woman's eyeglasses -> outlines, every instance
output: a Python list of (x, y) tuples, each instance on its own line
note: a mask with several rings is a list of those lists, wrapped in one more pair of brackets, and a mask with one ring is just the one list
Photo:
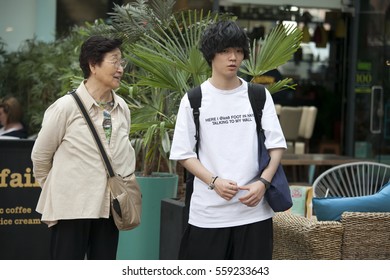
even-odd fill
[(119, 60), (109, 61), (106, 61), (112, 64), (117, 68), (119, 68), (121, 66), (123, 68), (125, 68), (127, 66), (128, 62), (127, 60), (123, 59)]

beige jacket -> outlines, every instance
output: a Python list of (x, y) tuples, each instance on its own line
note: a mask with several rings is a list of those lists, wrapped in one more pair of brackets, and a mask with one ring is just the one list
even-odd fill
[[(40, 184), (42, 189), (36, 210), (42, 214), (42, 221), (50, 226), (56, 224), (57, 220), (66, 219), (104, 218), (109, 217), (110, 205), (109, 190), (107, 186), (107, 173), (94, 139), (73, 97), (69, 94), (60, 98), (46, 110), (41, 128), (33, 148), (31, 155), (35, 177)], [(124, 176), (133, 173), (135, 168), (135, 155), (134, 150), (129, 140), (130, 122), (130, 111), (124, 100), (113, 92), (115, 104), (111, 113), (112, 123), (112, 132), (110, 145), (106, 140), (104, 131), (102, 127), (103, 117), (102, 110), (89, 94), (83, 81), (78, 88), (77, 92), (89, 113), (107, 153), (110, 158), (115, 172)]]

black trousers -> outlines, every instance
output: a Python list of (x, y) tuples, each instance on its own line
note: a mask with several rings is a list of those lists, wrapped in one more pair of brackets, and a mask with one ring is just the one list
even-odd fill
[(263, 221), (241, 226), (222, 228), (201, 228), (191, 225), (187, 225), (184, 233), (182, 239), (179, 252), (179, 259), (186, 260), (222, 260), (226, 259), (231, 260), (271, 260), (273, 248), (273, 229), (272, 218)]
[(80, 260), (84, 259), (97, 260), (115, 260), (117, 251), (119, 232), (114, 222), (112, 216), (108, 219), (101, 218), (99, 219), (87, 219), (61, 220), (51, 228), (51, 240), (50, 249), (51, 259), (58, 260)]

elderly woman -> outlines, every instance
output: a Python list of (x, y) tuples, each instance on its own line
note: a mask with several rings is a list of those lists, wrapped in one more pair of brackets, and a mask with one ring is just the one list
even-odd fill
[[(32, 158), (35, 176), (42, 188), (36, 211), (42, 214), (42, 222), (47, 223), (51, 231), (50, 251), (52, 259), (115, 259), (116, 255), (119, 233), (110, 214), (110, 195), (107, 183), (107, 177), (104, 164), (94, 139), (73, 97), (69, 93), (59, 99), (46, 110), (43, 122), (32, 152)], [(126, 103), (122, 98), (115, 94), (114, 89), (119, 87), (126, 63), (120, 49), (121, 41), (117, 39), (110, 39), (99, 36), (92, 36), (82, 44), (79, 60), (85, 79), (75, 91), (83, 102), (94, 124), (115, 171), (120, 174), (130, 174), (134, 172), (135, 166), (135, 159), (134, 150), (129, 140), (130, 122), (130, 112)]]
[(0, 104), (0, 139), (11, 138), (27, 138), (28, 134), (26, 129), (22, 122), (23, 112), (22, 108), (18, 100), (14, 97), (6, 97)]

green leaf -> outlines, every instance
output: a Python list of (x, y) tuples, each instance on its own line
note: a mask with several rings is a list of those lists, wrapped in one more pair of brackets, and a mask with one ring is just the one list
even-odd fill
[[(283, 24), (279, 24), (265, 37), (264, 41), (260, 43), (260, 47), (256, 49), (256, 42), (253, 43), (251, 50), (250, 58), (242, 63), (241, 72), (254, 78), (257, 76), (261, 75), (270, 70), (274, 69), (290, 60), (299, 47), (302, 39), (302, 31), (297, 27), (293, 25), (285, 26)], [(273, 88), (277, 88), (275, 85)]]

